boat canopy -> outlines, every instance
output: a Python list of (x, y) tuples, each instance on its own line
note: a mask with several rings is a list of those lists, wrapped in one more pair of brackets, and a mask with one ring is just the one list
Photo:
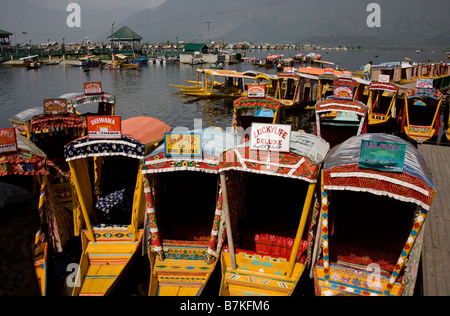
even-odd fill
[(25, 137), (21, 135), (16, 135), (18, 151), (8, 153), (0, 153), (0, 176), (15, 175), (45, 175), (49, 174), (47, 167), (47, 157), (45, 153), (41, 151), (38, 147)]
[(21, 60), (24, 61), (22, 60), (27, 60), (37, 58), (40, 56), (38, 55), (31, 55), (33, 56), (29, 56), (21, 58), (19, 59)]
[(121, 122), (122, 126), (122, 132), (123, 134), (139, 141), (146, 146), (146, 154), (150, 154), (149, 150), (155, 146), (158, 146), (164, 139), (164, 134), (171, 131), (172, 127), (161, 121), (155, 118), (149, 117), (134, 117), (125, 120)]
[(352, 100), (345, 100), (330, 98), (324, 99), (326, 100), (321, 101), (316, 104), (316, 114), (334, 111), (346, 112), (350, 112), (355, 113), (361, 116), (365, 116), (368, 110), (368, 106), (360, 101)]
[(238, 78), (253, 79), (254, 77), (255, 76), (249, 75), (244, 75), (244, 73), (235, 71), (233, 70), (225, 70), (213, 69), (209, 69), (204, 72), (207, 74), (209, 74), (215, 76), (233, 78)]
[(91, 157), (122, 156), (138, 159), (144, 159), (145, 147), (141, 142), (127, 136), (123, 135), (121, 139), (113, 140), (100, 140), (90, 139), (87, 137), (80, 138), (71, 142), (65, 146), (64, 153), (67, 162), (69, 161)]
[(68, 103), (68, 108), (69, 112), (71, 111), (75, 111), (75, 107), (76, 108), (81, 105), (95, 103), (105, 103), (110, 104), (114, 107), (116, 102), (116, 98), (114, 95), (104, 92), (97, 94), (73, 93), (67, 93), (56, 98), (59, 99), (67, 99)]
[(165, 151), (165, 144), (161, 145), (145, 158), (142, 174), (147, 174), (163, 172), (184, 171), (201, 171), (209, 173), (218, 173), (221, 165), (222, 152), (241, 144), (237, 134), (227, 132), (221, 129), (208, 128), (201, 130), (196, 130), (188, 131), (189, 134), (201, 134), (202, 142), (201, 141), (202, 155), (197, 157), (191, 156), (166, 156)]
[(406, 99), (427, 97), (432, 98), (436, 100), (440, 100), (443, 96), (443, 95), (439, 90), (433, 89), (415, 88), (406, 91)]
[(371, 82), (369, 86), (369, 90), (380, 90), (392, 92), (396, 92), (399, 90), (399, 86), (395, 84), (391, 83), (377, 82)]
[(67, 113), (68, 114), (54, 115), (38, 115), (33, 117), (30, 121), (30, 128), (29, 132), (50, 131), (48, 130), (63, 128), (80, 128), (82, 129), (87, 128), (86, 118), (75, 114)]
[[(331, 150), (324, 163), (323, 178), (324, 190), (345, 190), (361, 192), (366, 192), (378, 195), (387, 196), (401, 201), (414, 203), (427, 210), (429, 210), (435, 194), (435, 188), (433, 182), (431, 173), (421, 153), (410, 143), (396, 136), (382, 133), (369, 133), (352, 137)], [(406, 145), (405, 159), (403, 172), (391, 172), (362, 168), (359, 167), (359, 163), (362, 140), (382, 142), (398, 143)]]
[(283, 57), (283, 55), (269, 55), (271, 56), (267, 56), (265, 59), (272, 61), (273, 60)]
[(312, 183), (316, 183), (320, 167), (324, 160), (329, 150), (330, 146), (326, 141), (319, 137), (309, 134), (301, 132), (291, 132), (290, 152), (286, 153), (280, 152), (276, 152), (251, 150), (249, 142), (228, 150), (223, 155), (223, 166), (220, 171), (233, 170), (242, 171), (290, 178), (303, 180)]

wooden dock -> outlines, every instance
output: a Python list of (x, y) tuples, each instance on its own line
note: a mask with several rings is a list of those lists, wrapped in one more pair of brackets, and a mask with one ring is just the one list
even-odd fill
[(423, 296), (450, 296), (450, 267), (446, 265), (450, 262), (450, 147), (444, 146), (429, 145), (421, 144), (419, 148), (432, 172), (435, 186), (437, 193), (434, 201), (427, 218), (424, 234), (424, 243), (422, 255), (422, 282), (421, 287)]

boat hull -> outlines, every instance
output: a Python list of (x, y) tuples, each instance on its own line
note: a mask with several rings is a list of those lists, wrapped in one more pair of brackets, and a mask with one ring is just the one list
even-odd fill
[(222, 254), (222, 282), (220, 292), (220, 296), (291, 296), (295, 289), (305, 268), (304, 264), (296, 263), (291, 277), (286, 276), (289, 266), (289, 261), (283, 258), (279, 258), (243, 252), (236, 254), (236, 263), (237, 269), (233, 271), (229, 252), (225, 251)]
[(83, 252), (76, 281), (76, 285), (73, 290), (73, 296), (105, 296), (110, 294), (120, 279), (139, 248), (143, 231), (139, 231), (138, 240), (134, 241), (132, 235), (125, 229), (115, 228), (94, 228), (95, 241), (89, 240), (87, 231), (82, 231), (83, 248)]
[(154, 254), (149, 254), (149, 258), (151, 263), (151, 271), (152, 271), (149, 290), (149, 296), (200, 296), (211, 276), (217, 264), (218, 259), (209, 264), (205, 261), (208, 250), (208, 245), (201, 245), (193, 243), (178, 243), (164, 246), (165, 258), (162, 260), (154, 256)]

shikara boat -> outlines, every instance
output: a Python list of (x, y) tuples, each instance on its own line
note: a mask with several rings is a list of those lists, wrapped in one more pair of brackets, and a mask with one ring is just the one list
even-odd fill
[(110, 295), (138, 251), (141, 243), (145, 204), (143, 198), (142, 175), (140, 171), (140, 160), (144, 158), (145, 150), (145, 145), (134, 139), (123, 135), (119, 140), (99, 140), (82, 137), (66, 145), (65, 150), (65, 158), (69, 164), (74, 188), (74, 216), (75, 236), (81, 236), (83, 250), (75, 285), (72, 296), (103, 296)]
[[(26, 189), (34, 195), (35, 199), (36, 213), (38, 213), (41, 221), (40, 226), (34, 237), (32, 246), (29, 250), (34, 252), (34, 261), (37, 278), (42, 295), (45, 296), (47, 293), (48, 254), (50, 250), (58, 252), (65, 244), (70, 239), (73, 228), (70, 214), (60, 205), (55, 197), (47, 178), (48, 172), (47, 156), (43, 152), (24, 136), (18, 134), (14, 135), (14, 128), (0, 130), (0, 143), (2, 143), (2, 151), (0, 154), (0, 181), (19, 186)], [(13, 142), (5, 145), (4, 140), (7, 134), (14, 136), (7, 137), (14, 141), (14, 137), (16, 146), (10, 150), (4, 149), (14, 144)]]
[(232, 131), (237, 134), (238, 134), (241, 139), (248, 141), (250, 134), (250, 130), (252, 123), (263, 123), (278, 124), (282, 122), (283, 116), (283, 104), (277, 99), (269, 97), (262, 97), (258, 98), (252, 97), (243, 97), (234, 101), (234, 109), (232, 123)]
[[(115, 113), (116, 97), (109, 93), (102, 91), (98, 93), (89, 93), (81, 92), (75, 93), (68, 93), (57, 97), (57, 99), (67, 99), (68, 109), (68, 113), (76, 113), (81, 114), (85, 116), (94, 115), (114, 115)], [(84, 109), (81, 113), (81, 107), (87, 108), (87, 113)]]
[(429, 169), (421, 153), (410, 143), (396, 136), (382, 133), (375, 133), (355, 136), (331, 150), (325, 161), (322, 176), (321, 213), (314, 258), (314, 279), (316, 295), (326, 296), (341, 295), (382, 296), (412, 296), (417, 278), (424, 233), (424, 224), (435, 195), (435, 190)]
[(21, 58), (19, 59), (23, 61), (26, 68), (30, 70), (33, 69), (38, 69), (42, 68), (43, 64), (43, 62), (39, 60), (39, 56), (37, 55), (32, 55), (34, 56), (29, 56)]
[(89, 139), (89, 137), (82, 137), (66, 145), (65, 150), (65, 155), (70, 167), (74, 189), (74, 217), (75, 235), (81, 236), (83, 244), (83, 251), (75, 286), (73, 290), (73, 296), (99, 296), (110, 295), (117, 285), (134, 258), (140, 250), (142, 239), (145, 211), (145, 199), (141, 161), (147, 152), (151, 151), (160, 144), (166, 132), (170, 131), (171, 127), (159, 120), (147, 117), (128, 118), (122, 122), (122, 137), (118, 139)]
[(404, 93), (404, 103), (400, 117), (402, 118), (401, 125), (401, 134), (413, 143), (434, 142), (436, 141), (439, 133), (441, 116), (440, 117), (443, 99), (443, 95), (440, 91), (430, 87), (431, 88), (416, 88), (408, 90)]
[[(205, 71), (205, 80), (203, 84), (203, 88), (198, 90), (187, 90), (183, 93), (188, 96), (192, 96), (200, 98), (225, 98), (227, 97), (238, 98), (246, 95), (246, 80), (250, 83), (255, 83), (254, 77), (244, 75), (243, 73), (231, 70), (217, 70), (209, 69)], [(219, 85), (215, 85), (216, 79), (219, 83)]]
[(16, 134), (24, 136), (27, 136), (27, 124), (31, 118), (35, 117), (34, 116), (43, 114), (43, 107), (41, 106), (37, 106), (39, 107), (35, 107), (27, 109), (18, 113), (11, 118), (9, 120), (12, 126), (16, 131)]
[(368, 116), (368, 131), (373, 132), (396, 133), (397, 129), (396, 123), (401, 107), (402, 102), (399, 96), (399, 86), (395, 84), (386, 82), (372, 82), (369, 86), (367, 105), (369, 109)]
[(266, 57), (259, 60), (255, 61), (254, 65), (256, 65), (260, 67), (271, 68), (276, 68), (279, 63), (283, 57), (285, 55), (270, 55)]
[[(147, 213), (144, 240), (148, 242), (147, 248), (151, 266), (151, 274), (149, 290), (149, 296), (197, 296), (201, 295), (219, 260), (224, 241), (224, 216), (222, 212), (223, 195), (218, 175), (222, 151), (235, 146), (239, 143), (239, 139), (235, 134), (226, 132), (220, 129), (209, 128), (202, 130), (195, 130), (180, 134), (167, 134), (165, 143), (145, 158), (143, 169), (147, 206)], [(176, 149), (182, 141), (186, 147), (184, 152)], [(192, 150), (198, 150), (197, 155), (191, 155)], [(194, 144), (190, 141), (193, 136), (195, 140)], [(188, 141), (184, 142), (186, 136)]]
[(283, 104), (286, 110), (293, 109), (302, 109), (308, 106), (314, 105), (316, 100), (316, 94), (312, 93), (318, 88), (319, 76), (295, 72), (284, 72), (278, 74), (277, 78), (278, 80), (275, 98), (279, 99)]
[(330, 143), (331, 148), (341, 143), (352, 136), (358, 135), (367, 132), (368, 124), (367, 119), (368, 108), (366, 104), (353, 99), (353, 87), (340, 86), (335, 86), (336, 91), (333, 96), (321, 101), (317, 102), (315, 106), (316, 117), (315, 128), (315, 135), (320, 136)]
[(131, 59), (131, 57), (121, 54), (117, 54), (114, 56), (118, 59), (117, 60), (113, 60), (114, 65), (116, 69), (137, 69), (141, 67), (143, 65), (137, 62), (133, 62)]
[(249, 143), (227, 150), (223, 155), (223, 165), (221, 172), (222, 189), (227, 188), (224, 192), (224, 207), (231, 216), (226, 222), (227, 244), (222, 253), (222, 281), (220, 291), (220, 296), (287, 296), (292, 295), (309, 262), (312, 237), (307, 221), (315, 216), (313, 211), (318, 211), (315, 193), (321, 165), (329, 149), (329, 144), (322, 139), (313, 135), (300, 132), (291, 132), (290, 152), (280, 152), (257, 150), (250, 150)]

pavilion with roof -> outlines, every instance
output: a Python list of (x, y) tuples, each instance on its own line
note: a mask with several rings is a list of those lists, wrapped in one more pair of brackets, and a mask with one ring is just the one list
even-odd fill
[(143, 38), (139, 35), (126, 26), (124, 26), (107, 38), (111, 41), (112, 48), (116, 47), (120, 48), (121, 44), (126, 43), (130, 43), (130, 45), (133, 51), (139, 50), (140, 48), (140, 43)]
[(11, 47), (10, 42), (10, 38), (8, 38), (14, 34), (11, 33), (0, 29), (0, 51), (3, 55), (3, 50)]

